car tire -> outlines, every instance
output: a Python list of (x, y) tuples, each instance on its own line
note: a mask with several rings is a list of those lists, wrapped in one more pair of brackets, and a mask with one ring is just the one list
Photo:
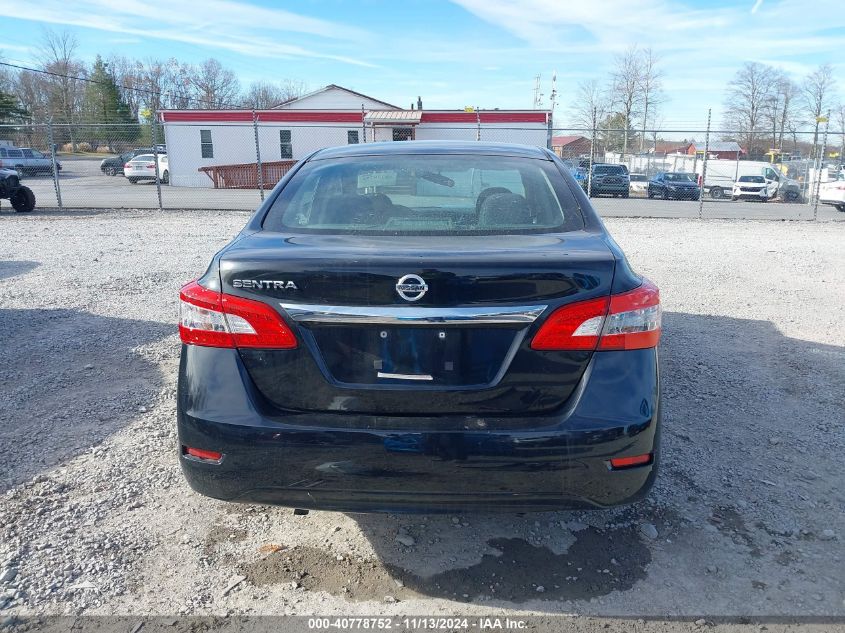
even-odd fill
[(791, 191), (786, 191), (783, 195), (784, 202), (798, 202), (800, 198), (799, 192), (790, 190)]
[(769, 200), (769, 198), (767, 197), (762, 197), (761, 199), (760, 197), (760, 202), (763, 203), (767, 203)]
[(629, 198), (630, 194), (629, 192), (623, 192), (621, 195), (622, 198)]
[(647, 191), (647, 196), (649, 199), (653, 199), (654, 197), (654, 195), (650, 188)]
[(169, 171), (165, 170), (162, 175), (161, 178), (161, 183), (165, 184), (165, 185), (169, 184)]
[(835, 207), (838, 211), (843, 212), (845, 212), (845, 203), (841, 204), (839, 204), (835, 205)]
[(138, 180), (137, 178), (131, 177), (127, 180), (132, 184), (137, 184)]
[(34, 211), (36, 201), (35, 196), (31, 189), (25, 186), (20, 186), (10, 198), (11, 205), (16, 212), (23, 213)]
[(104, 171), (106, 175), (111, 176), (115, 176), (117, 172), (116, 168), (113, 166), (107, 166)]
[(669, 192), (668, 189), (664, 189), (662, 193), (662, 198), (665, 200), (669, 200), (670, 198)]
[(710, 197), (713, 199), (721, 199), (724, 195), (724, 190), (719, 186), (710, 188)]

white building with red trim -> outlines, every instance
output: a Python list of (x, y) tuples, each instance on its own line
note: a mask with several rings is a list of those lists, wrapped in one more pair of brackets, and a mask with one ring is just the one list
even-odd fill
[(479, 140), (518, 143), (546, 147), (552, 114), (542, 110), (425, 110), (420, 108), (404, 109), (335, 85), (331, 85), (268, 110), (218, 110), (166, 110), (159, 113), (164, 126), (168, 157), (170, 183), (176, 186), (210, 187), (213, 183), (202, 169), (214, 166), (256, 164), (256, 143), (263, 163), (302, 159), (319, 148), (357, 143), (408, 140)]

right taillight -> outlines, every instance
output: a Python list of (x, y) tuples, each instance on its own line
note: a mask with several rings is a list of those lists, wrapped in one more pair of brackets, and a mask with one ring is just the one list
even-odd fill
[(222, 293), (204, 288), (195, 281), (183, 287), (180, 292), (180, 312), (179, 333), (183, 343), (201, 346), (231, 348), (292, 349), (297, 347), (296, 337), (277, 312), (265, 303)]
[(655, 347), (659, 341), (661, 329), (661, 308), (659, 300), (659, 291), (653, 283), (644, 279), (642, 284), (633, 290), (608, 297), (573, 303), (559, 308), (548, 317), (531, 342), (532, 349), (543, 350), (591, 351), (596, 350), (628, 350)]

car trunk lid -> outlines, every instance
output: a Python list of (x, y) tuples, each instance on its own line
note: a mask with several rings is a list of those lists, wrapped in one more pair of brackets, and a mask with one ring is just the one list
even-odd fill
[(351, 235), (285, 235), (260, 231), (237, 242), (221, 257), (220, 270), (223, 292), (268, 302), (289, 320), (302, 344), (297, 350), (241, 350), (241, 356), (258, 390), (275, 405), (285, 409), (403, 415), (493, 413), (510, 415), (546, 412), (563, 405), (582, 376), (591, 354), (586, 352), (539, 352), (529, 349), (531, 335), (543, 317), (561, 304), (610, 294), (615, 260), (600, 235), (583, 232), (549, 235), (430, 237), (394, 237)]

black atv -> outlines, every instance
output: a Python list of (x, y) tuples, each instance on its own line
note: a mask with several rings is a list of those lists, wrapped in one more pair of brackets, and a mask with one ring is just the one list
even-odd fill
[(35, 195), (29, 187), (21, 184), (19, 176), (16, 170), (0, 168), (0, 200), (5, 199), (9, 199), (13, 208), (17, 212), (30, 212), (34, 210), (35, 206)]

